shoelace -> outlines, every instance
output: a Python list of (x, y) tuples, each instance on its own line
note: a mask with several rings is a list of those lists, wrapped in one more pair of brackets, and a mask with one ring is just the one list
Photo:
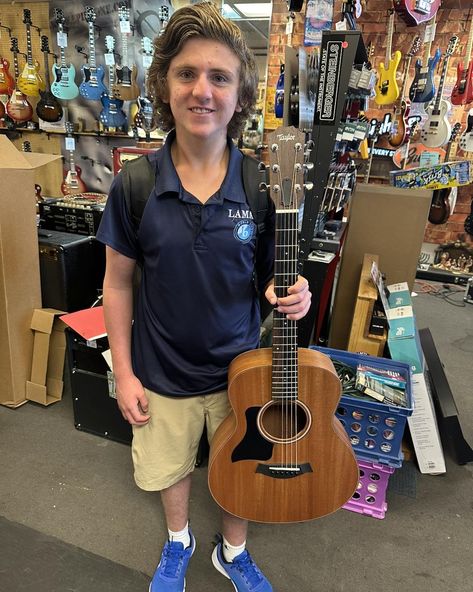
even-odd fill
[(177, 577), (179, 571), (181, 566), (184, 555), (185, 550), (182, 543), (168, 542), (164, 551), (165, 565), (164, 563), (163, 573), (166, 577), (173, 578)]
[(251, 557), (247, 551), (246, 551), (238, 557), (233, 560), (233, 563), (242, 574), (245, 579), (247, 580), (251, 587), (254, 587), (260, 583), (262, 579), (258, 569)]

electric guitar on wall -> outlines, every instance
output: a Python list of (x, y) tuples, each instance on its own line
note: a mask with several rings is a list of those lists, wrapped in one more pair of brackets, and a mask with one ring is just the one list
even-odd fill
[(378, 121), (375, 126), (371, 140), (370, 149), (370, 153), (363, 181), (366, 185), (369, 181), (374, 154), (374, 149), (377, 142), (379, 138), (382, 122), (383, 121)]
[[(5, 108), (8, 115), (15, 123), (22, 123), (31, 120), (33, 113), (33, 109), (26, 96), (16, 86), (8, 99)], [(18, 44), (18, 39), (15, 37), (11, 37), (11, 51), (13, 55), (13, 59), (15, 76), (15, 81), (18, 80), (19, 74), (18, 55), (19, 51)]]
[[(229, 513), (242, 518), (262, 522), (291, 522), (311, 520), (334, 512), (349, 500), (357, 486), (359, 471), (348, 436), (335, 414), (341, 394), (340, 381), (329, 358), (317, 351), (298, 347), (296, 322), (275, 310), (273, 321), (273, 346), (246, 352), (234, 358), (229, 368), (228, 395), (233, 410), (220, 425), (212, 441), (209, 462), (209, 488), (216, 502)], [(298, 277), (298, 207), (303, 195), (304, 171), (304, 132), (293, 127), (276, 128), (268, 137), (270, 164), (270, 193), (276, 204), (276, 252), (274, 273), (276, 294), (281, 298)]]
[(95, 10), (88, 5), (85, 10), (85, 18), (88, 24), (89, 56), (89, 61), (82, 66), (82, 70), (84, 78), (79, 88), (80, 95), (86, 99), (93, 100), (99, 100), (103, 93), (107, 93), (107, 89), (103, 82), (104, 76), (104, 67), (96, 64), (95, 36), (94, 23), (96, 19), (96, 15)]
[(401, 16), (408, 26), (416, 26), (424, 22), (431, 20), (436, 14), (441, 4), (441, 0), (394, 0), (394, 5), (395, 9)]
[(460, 138), (459, 145), (462, 150), (466, 152), (473, 152), (473, 109), (470, 109), (467, 119), (467, 127), (465, 131)]
[[(429, 103), (435, 95), (434, 75), (435, 69), (441, 57), (441, 52), (438, 47), (433, 57), (429, 57), (433, 41), (433, 37), (425, 45), (422, 61), (417, 58), (415, 66), (415, 75), (409, 90), (409, 97), (412, 102), (419, 103)], [(435, 21), (432, 25), (435, 26)]]
[(75, 68), (72, 63), (66, 64), (65, 49), (67, 45), (67, 36), (64, 30), (64, 25), (65, 21), (64, 14), (62, 9), (55, 8), (55, 17), (58, 27), (58, 45), (60, 52), (60, 60), (59, 64), (54, 64), (52, 69), (53, 77), (53, 81), (51, 85), (51, 91), (53, 95), (62, 100), (70, 100), (76, 98), (79, 94), (79, 89), (75, 82)]
[[(137, 97), (138, 111), (135, 116), (134, 122), (137, 127), (149, 133), (156, 128), (154, 113), (153, 103), (151, 99), (146, 93)], [(144, 89), (146, 90), (147, 86), (148, 69), (151, 63), (153, 51), (151, 38), (145, 37), (142, 40), (143, 64), (145, 71)]]
[(17, 81), (17, 88), (27, 96), (37, 97), (40, 90), (45, 90), (45, 84), (39, 73), (40, 66), (38, 62), (33, 60), (32, 53), (31, 28), (31, 12), (28, 8), (23, 10), (23, 22), (26, 27), (27, 55), (27, 60), (23, 70)]
[(48, 61), (48, 55), (50, 51), (48, 37), (44, 35), (41, 38), (41, 50), (44, 54), (44, 62), (46, 82), (46, 88), (44, 91), (40, 90), (41, 99), (36, 106), (36, 112), (39, 118), (48, 122), (57, 122), (63, 117), (63, 110), (57, 98), (52, 93), (50, 89), (49, 60)]
[(457, 69), (457, 78), (451, 96), (451, 102), (455, 105), (467, 104), (473, 101), (473, 61), (472, 57), (473, 41), (473, 19), (470, 19), (470, 27), (465, 56), (463, 63), (459, 62)]
[(389, 143), (396, 148), (401, 145), (406, 141), (409, 130), (408, 120), (410, 111), (410, 101), (406, 95), (407, 83), (411, 61), (413, 56), (417, 54), (421, 45), (421, 40), (419, 36), (416, 36), (410, 50), (406, 56), (403, 78), (402, 88), (399, 101), (395, 104), (392, 122), (388, 139)]
[(428, 106), (426, 110), (428, 117), (423, 126), (421, 134), (421, 142), (428, 147), (438, 147), (447, 143), (452, 131), (451, 125), (448, 119), (448, 114), (451, 108), (450, 102), (442, 98), (444, 89), (445, 79), (448, 68), (450, 57), (454, 52), (458, 43), (458, 36), (453, 36), (450, 40), (445, 55), (438, 89), (434, 103)]
[(9, 69), (10, 64), (8, 60), (0, 56), (0, 95), (10, 95), (13, 91), (15, 87), (15, 82), (13, 78), (10, 74)]
[(130, 34), (130, 27), (129, 8), (125, 6), (119, 6), (119, 16), (121, 37), (122, 55), (122, 64), (116, 68), (116, 74), (117, 80), (112, 89), (114, 97), (123, 100), (134, 100), (140, 95), (140, 90), (136, 82), (137, 74), (137, 70), (136, 66), (129, 57), (128, 39)]
[(71, 122), (66, 122), (66, 131), (67, 135), (66, 140), (66, 149), (69, 153), (69, 169), (66, 173), (62, 184), (61, 185), (61, 191), (64, 196), (87, 192), (87, 188), (81, 177), (81, 168), (75, 165), (74, 155), (75, 151), (75, 141), (73, 135), (73, 126)]
[[(120, 128), (127, 125), (127, 117), (122, 108), (123, 106), (123, 100), (112, 98), (109, 93), (104, 93), (101, 98), (103, 108), (99, 116), (99, 118), (105, 127)], [(108, 63), (109, 77), (109, 89), (112, 89), (115, 79), (114, 49), (115, 45), (115, 40), (113, 36), (107, 35), (105, 39), (106, 49), (107, 47), (106, 63)]]
[(375, 102), (379, 105), (392, 104), (399, 96), (399, 89), (396, 78), (396, 74), (402, 55), (399, 49), (392, 54), (392, 41), (394, 30), (394, 22), (395, 14), (393, 9), (389, 10), (388, 25), (387, 42), (385, 62), (381, 62), (378, 71), (378, 80), (375, 87)]
[[(454, 205), (456, 201), (457, 187), (449, 187), (447, 188), (437, 189), (433, 191), (433, 195), (428, 217), (429, 222), (433, 224), (442, 224), (446, 222), (454, 208)], [(458, 121), (453, 127), (446, 151), (444, 162), (449, 162), (452, 146), (461, 128), (461, 124)]]

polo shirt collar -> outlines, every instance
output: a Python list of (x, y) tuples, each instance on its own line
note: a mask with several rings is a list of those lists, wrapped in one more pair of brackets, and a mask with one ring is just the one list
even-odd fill
[[(182, 187), (171, 157), (171, 145), (175, 138), (175, 130), (172, 130), (168, 135), (161, 150), (158, 151), (157, 156), (156, 179), (156, 193), (158, 196), (168, 192), (174, 192), (181, 195)], [(229, 148), (229, 161), (227, 173), (220, 189), (220, 196), (225, 199), (238, 203), (246, 203), (245, 194), (242, 179), (241, 168), (243, 155), (234, 144), (231, 138), (227, 138), (227, 144)]]

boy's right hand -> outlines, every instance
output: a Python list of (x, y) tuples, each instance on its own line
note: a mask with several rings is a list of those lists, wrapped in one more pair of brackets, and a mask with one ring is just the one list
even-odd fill
[(150, 417), (148, 413), (148, 399), (141, 383), (136, 376), (132, 375), (126, 378), (116, 379), (116, 390), (118, 406), (125, 420), (134, 425), (144, 425), (149, 421)]

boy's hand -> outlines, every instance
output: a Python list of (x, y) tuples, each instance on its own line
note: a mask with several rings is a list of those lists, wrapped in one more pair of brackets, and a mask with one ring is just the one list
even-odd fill
[(277, 311), (285, 314), (289, 320), (298, 320), (304, 317), (310, 308), (312, 295), (309, 289), (308, 281), (303, 277), (299, 275), (297, 282), (287, 289), (288, 295), (278, 299), (274, 291), (274, 284), (272, 280), (265, 292), (265, 296), (270, 303), (274, 306)]
[(117, 402), (124, 419), (133, 425), (144, 425), (149, 421), (150, 417), (148, 413), (148, 399), (141, 383), (136, 376), (132, 375), (126, 378), (116, 379), (116, 386)]

